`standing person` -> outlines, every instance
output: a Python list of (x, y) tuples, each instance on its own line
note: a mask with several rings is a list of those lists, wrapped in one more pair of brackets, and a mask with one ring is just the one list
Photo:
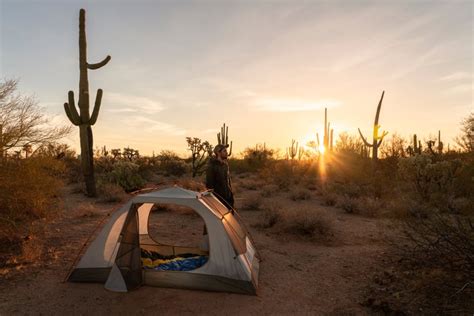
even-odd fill
[(210, 158), (207, 168), (206, 175), (206, 185), (207, 189), (212, 189), (216, 193), (216, 197), (228, 208), (232, 210), (234, 206), (234, 197), (233, 195), (229, 168), (227, 160), (228, 156), (227, 147), (230, 145), (224, 145), (220, 144), (215, 146), (214, 151), (214, 156)]

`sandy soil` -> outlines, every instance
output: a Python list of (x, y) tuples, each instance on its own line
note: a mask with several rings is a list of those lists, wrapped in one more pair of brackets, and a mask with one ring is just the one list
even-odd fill
[[(273, 233), (256, 227), (264, 215), (259, 211), (242, 211), (241, 215), (249, 228), (263, 259), (260, 268), (258, 296), (251, 296), (223, 293), (160, 288), (144, 286), (139, 289), (125, 294), (109, 292), (100, 284), (62, 283), (77, 253), (87, 238), (106, 214), (111, 212), (120, 204), (102, 204), (86, 198), (68, 188), (65, 197), (64, 211), (52, 222), (44, 223), (46, 234), (44, 241), (48, 256), (42, 262), (35, 264), (20, 264), (0, 282), (0, 315), (33, 314), (44, 315), (68, 313), (81, 315), (98, 314), (183, 314), (190, 315), (203, 314), (216, 315), (229, 314), (248, 315), (301, 314), (305, 315), (326, 314), (334, 315), (347, 314), (366, 314), (370, 311), (362, 306), (363, 293), (374, 269), (383, 258), (385, 249), (383, 240), (385, 224), (382, 220), (347, 214), (336, 208), (322, 206), (316, 195), (308, 201), (292, 201), (283, 194), (275, 198), (279, 205), (296, 208), (306, 205), (322, 209), (333, 227), (333, 237), (331, 242), (308, 241), (298, 237)], [(185, 215), (185, 221), (177, 223), (180, 219), (163, 212), (154, 217), (156, 234), (160, 235), (161, 227), (168, 227), (174, 231), (170, 236), (178, 239), (188, 232), (196, 239), (202, 231), (202, 220), (198, 217)], [(245, 199), (252, 191), (238, 192), (239, 199)], [(167, 223), (161, 225), (160, 219)]]

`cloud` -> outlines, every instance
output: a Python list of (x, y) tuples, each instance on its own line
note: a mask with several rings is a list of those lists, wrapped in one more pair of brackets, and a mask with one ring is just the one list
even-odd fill
[(464, 72), (457, 72), (450, 74), (443, 77), (438, 80), (443, 81), (450, 81), (467, 80), (471, 80), (473, 79), (473, 75), (472, 73)]
[(148, 117), (140, 116), (130, 116), (126, 121), (128, 125), (135, 128), (139, 128), (148, 131), (146, 132), (151, 132), (156, 131), (175, 136), (181, 136), (186, 134), (186, 130), (171, 124), (162, 122)]
[(254, 106), (256, 110), (260, 111), (279, 112), (294, 112), (311, 111), (318, 110), (322, 109), (326, 107), (336, 107), (341, 105), (340, 101), (332, 99), (324, 99), (316, 101), (311, 101), (291, 99), (261, 99), (256, 102)]
[(166, 108), (159, 102), (153, 100), (149, 98), (112, 92), (108, 92), (104, 97), (107, 104), (106, 111), (110, 112), (119, 113), (135, 113), (154, 114), (160, 112)]
[(465, 84), (460, 84), (452, 87), (446, 90), (446, 93), (451, 94), (464, 93), (468, 92), (472, 92), (474, 90), (474, 86), (472, 83), (469, 83)]

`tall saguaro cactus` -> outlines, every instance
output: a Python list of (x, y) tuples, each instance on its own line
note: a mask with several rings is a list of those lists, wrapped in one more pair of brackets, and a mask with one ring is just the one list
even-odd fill
[(288, 147), (287, 150), (287, 157), (291, 159), (292, 160), (294, 160), (298, 153), (298, 142), (293, 139), (292, 140), (291, 147)]
[(103, 61), (95, 64), (91, 64), (87, 62), (87, 47), (85, 27), (85, 10), (81, 8), (79, 16), (79, 67), (80, 71), (79, 90), (79, 96), (78, 101), (79, 113), (76, 109), (73, 90), (68, 92), (68, 102), (63, 105), (67, 116), (74, 125), (79, 126), (80, 133), (81, 153), (81, 164), (86, 186), (86, 191), (88, 196), (96, 196), (96, 188), (94, 175), (93, 154), (93, 136), (91, 126), (95, 124), (97, 120), (100, 108), (103, 91), (98, 89), (92, 114), (90, 116), (89, 107), (89, 94), (88, 69), (95, 70), (104, 66), (110, 61), (111, 57), (107, 56)]
[[(228, 138), (228, 129), (229, 127), (225, 125), (225, 122), (221, 128), (221, 132), (217, 134), (217, 138), (219, 146), (220, 145), (229, 145)], [(232, 140), (230, 143), (230, 147), (228, 152), (228, 156), (231, 156), (232, 152)]]
[(385, 131), (380, 136), (379, 133), (379, 127), (380, 129), (379, 121), (379, 117), (383, 99), (384, 95), (384, 91), (383, 91), (379, 102), (378, 105), (374, 122), (373, 133), (373, 138), (372, 143), (371, 145), (363, 135), (360, 129), (358, 129), (360, 135), (365, 145), (372, 148), (372, 158), (374, 161), (378, 159), (378, 150), (382, 142), (384, 137), (389, 133)]
[[(323, 142), (323, 146), (325, 151), (332, 151), (333, 147), (333, 129), (330, 128), (331, 124), (332, 123), (328, 122), (327, 108), (325, 108), (324, 127)], [(319, 136), (317, 133), (318, 146), (319, 148)]]

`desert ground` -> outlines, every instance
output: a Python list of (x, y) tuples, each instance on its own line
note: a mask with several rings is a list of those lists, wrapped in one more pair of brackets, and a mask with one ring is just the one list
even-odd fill
[[(309, 314), (349, 315), (369, 313), (366, 291), (376, 270), (389, 264), (386, 254), (385, 231), (388, 224), (385, 220), (350, 214), (338, 208), (327, 206), (316, 191), (304, 200), (295, 201), (288, 197), (288, 193), (281, 193), (266, 197), (259, 195), (255, 208), (262, 203), (269, 203), (278, 208), (314, 208), (324, 219), (324, 233), (311, 239), (296, 235), (282, 233), (263, 226), (265, 212), (250, 207), (248, 201), (254, 198), (260, 188), (242, 185), (246, 179), (236, 179), (237, 208), (251, 233), (261, 257), (258, 295), (254, 296), (144, 286), (128, 293), (116, 293), (106, 290), (102, 284), (63, 282), (81, 249), (92, 233), (97, 232), (113, 211), (123, 203), (105, 203), (86, 197), (73, 185), (65, 187), (63, 191), (64, 204), (53, 220), (35, 222), (37, 230), (44, 233), (41, 241), (37, 235), (28, 241), (33, 257), (36, 247), (42, 247), (47, 250), (40, 260), (14, 262), (2, 270), (3, 279), (0, 289), (0, 314), (5, 315), (15, 314), (44, 315), (71, 313), (80, 315), (99, 314), (183, 314), (190, 315), (203, 314), (262, 315)], [(202, 221), (197, 215), (156, 212), (150, 221), (150, 228), (158, 239), (179, 243), (195, 243), (202, 231)], [(170, 186), (164, 182), (161, 187)], [(167, 229), (164, 234), (161, 228)]]

